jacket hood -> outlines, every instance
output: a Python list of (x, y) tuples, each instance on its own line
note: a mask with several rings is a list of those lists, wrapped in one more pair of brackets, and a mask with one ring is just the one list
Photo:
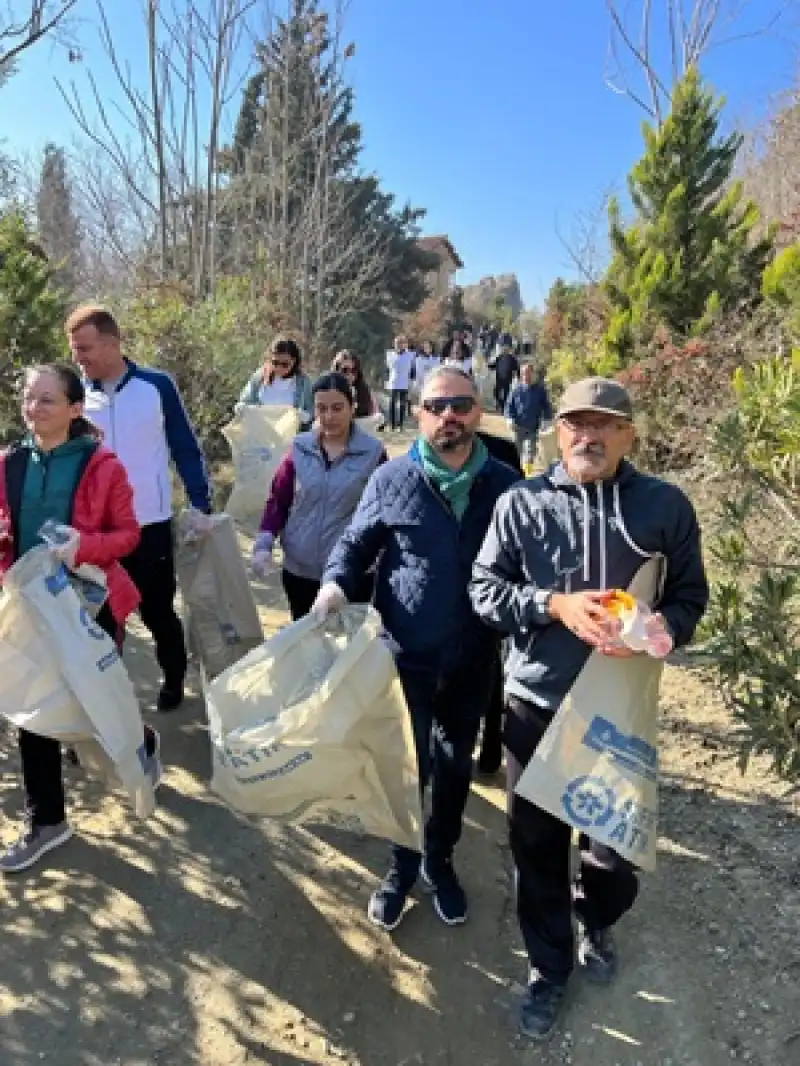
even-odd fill
[(599, 553), (600, 588), (608, 588), (608, 562), (606, 550), (606, 515), (613, 519), (615, 525), (629, 545), (633, 543), (627, 529), (621, 506), (620, 489), (629, 487), (643, 477), (632, 464), (624, 459), (612, 477), (588, 483), (580, 483), (571, 478), (562, 462), (555, 463), (543, 477), (556, 490), (579, 496), (582, 502), (583, 517), (577, 529), (571, 508), (567, 507), (564, 512), (568, 522), (567, 536), (571, 548), (575, 548), (581, 534), (583, 539), (582, 549), (583, 579), (588, 582), (592, 571), (592, 502), (598, 507), (600, 536)]
[(53, 449), (48, 453), (43, 452), (29, 435), (21, 443), (21, 447), (38, 456), (58, 459), (64, 457), (82, 453), (96, 447), (97, 443), (92, 437), (85, 435), (67, 441)]

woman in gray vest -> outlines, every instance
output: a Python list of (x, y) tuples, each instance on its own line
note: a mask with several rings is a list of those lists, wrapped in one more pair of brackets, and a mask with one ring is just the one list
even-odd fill
[[(253, 550), (252, 565), (255, 572), (264, 578), (274, 567), (272, 548), (279, 538), (283, 549), (282, 580), (293, 621), (308, 613), (316, 597), (328, 555), (346, 528), (372, 472), (388, 458), (381, 442), (355, 426), (355, 399), (347, 378), (335, 371), (319, 377), (312, 389), (315, 422), (312, 430), (298, 435), (276, 471)], [(372, 592), (370, 579), (362, 591), (361, 602), (369, 601)]]

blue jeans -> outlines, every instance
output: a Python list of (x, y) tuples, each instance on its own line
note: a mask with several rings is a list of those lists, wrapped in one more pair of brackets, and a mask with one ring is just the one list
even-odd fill
[[(431, 813), (425, 828), (426, 866), (435, 878), (436, 870), (451, 860), (453, 851), (461, 836), (463, 817), (469, 793), (472, 774), (472, 758), (481, 721), (488, 707), (492, 678), (489, 661), (477, 669), (468, 665), (457, 673), (443, 675), (401, 669), (400, 676), (411, 717), (417, 753), (421, 791), (431, 782)], [(394, 845), (392, 859), (403, 880), (411, 886), (419, 873), (421, 857), (418, 852)]]

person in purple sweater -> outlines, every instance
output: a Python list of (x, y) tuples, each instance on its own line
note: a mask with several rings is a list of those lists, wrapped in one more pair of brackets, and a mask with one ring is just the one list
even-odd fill
[[(349, 523), (371, 474), (388, 457), (381, 442), (354, 425), (356, 409), (353, 392), (347, 378), (334, 371), (321, 376), (313, 385), (314, 428), (296, 437), (276, 471), (253, 549), (252, 568), (262, 578), (274, 569), (273, 547), (279, 539), (283, 549), (282, 581), (293, 621), (308, 613), (319, 591), (321, 578), (328, 556)], [(372, 578), (368, 575), (355, 602), (369, 602), (372, 594)]]

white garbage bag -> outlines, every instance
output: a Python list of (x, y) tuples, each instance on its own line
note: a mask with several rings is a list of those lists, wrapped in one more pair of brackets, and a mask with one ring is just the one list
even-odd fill
[(199, 536), (193, 536), (192, 513), (187, 511), (180, 516), (178, 524), (178, 547), (176, 555), (176, 571), (184, 605), (185, 623), (189, 647), (197, 656), (206, 679), (213, 679), (263, 642), (263, 633), (261, 623), (232, 520), (226, 513), (207, 518), (208, 530)]
[(379, 431), (385, 424), (385, 419), (382, 413), (379, 412), (374, 414), (355, 419), (355, 424), (364, 432), (377, 437)]
[(149, 817), (156, 805), (151, 781), (145, 771), (144, 727), (134, 689), (114, 642), (93, 619), (72, 588), (66, 571), (43, 546), (27, 552), (4, 576), (0, 610), (0, 713), (14, 725), (74, 746), (85, 769), (118, 782), (127, 791), (137, 817)]
[(208, 686), (207, 705), (213, 753), (212, 789), (237, 811), (294, 822), (321, 821), (353, 827), (415, 849), (421, 849), (421, 816), (418, 772), (410, 719), (391, 651), (381, 639), (381, 618), (372, 607), (353, 605), (335, 613), (323, 622), (310, 615), (282, 630)]
[(559, 455), (557, 435), (555, 423), (551, 422), (541, 428), (538, 437), (538, 459), (540, 464), (546, 469), (554, 462), (558, 459)]
[[(621, 660), (593, 652), (516, 785), (516, 793), (600, 843), (608, 846), (641, 869), (653, 870), (656, 864), (658, 755), (657, 742), (658, 693), (664, 662), (642, 654)], [(628, 590), (645, 603), (652, 604), (656, 597), (664, 561), (656, 557), (643, 565)]]
[(299, 415), (295, 408), (286, 406), (243, 405), (232, 419), (222, 430), (232, 449), (235, 483), (225, 510), (239, 525), (251, 529), (257, 526), (262, 514), (273, 477), (281, 459), (299, 428)]

